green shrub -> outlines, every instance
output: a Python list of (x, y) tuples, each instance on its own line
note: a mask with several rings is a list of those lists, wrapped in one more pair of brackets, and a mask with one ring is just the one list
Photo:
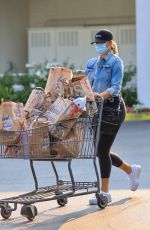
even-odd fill
[(136, 86), (130, 86), (132, 79), (135, 77), (136, 73), (136, 67), (132, 65), (128, 65), (130, 66), (126, 66), (124, 72), (124, 76), (122, 86), (122, 95), (124, 99), (126, 106), (132, 107), (133, 105), (141, 103), (138, 101), (137, 94), (137, 90)]
[(122, 95), (124, 99), (126, 106), (132, 107), (134, 105), (139, 103), (139, 102), (137, 98), (137, 92), (136, 88), (130, 87), (132, 88), (127, 88), (127, 89), (122, 91)]
[[(33, 87), (40, 87), (45, 88), (46, 80), (47, 79), (42, 79), (39, 77), (35, 76), (31, 76), (27, 74), (25, 74), (21, 76), (18, 75), (14, 76), (5, 76), (2, 78), (0, 78), (0, 98), (2, 98), (4, 102), (5, 101), (23, 102), (25, 104), (31, 92)], [(13, 87), (15, 85), (20, 85), (24, 87), (25, 88), (21, 91), (15, 91)]]

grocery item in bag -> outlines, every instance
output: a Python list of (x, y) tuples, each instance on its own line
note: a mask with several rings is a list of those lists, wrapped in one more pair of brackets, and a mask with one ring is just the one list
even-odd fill
[(86, 97), (80, 97), (78, 98), (73, 101), (78, 107), (84, 111), (86, 111)]
[(50, 70), (48, 78), (45, 89), (45, 93), (46, 95), (51, 97), (53, 102), (54, 101), (59, 97), (57, 96), (63, 96), (64, 94), (64, 82), (69, 82), (72, 78), (72, 71), (69, 69), (65, 67), (52, 67)]

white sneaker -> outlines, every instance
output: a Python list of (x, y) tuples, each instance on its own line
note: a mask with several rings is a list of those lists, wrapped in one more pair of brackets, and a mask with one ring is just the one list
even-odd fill
[(141, 166), (139, 165), (135, 165), (135, 164), (131, 166), (132, 170), (132, 171), (129, 175), (130, 190), (131, 189), (133, 191), (137, 190), (137, 189), (139, 185), (139, 178), (141, 171)]
[(107, 201), (108, 203), (112, 202), (112, 198), (110, 193), (102, 191), (101, 190), (101, 194), (102, 194), (107, 197)]
[(96, 196), (93, 197), (89, 199), (89, 204), (92, 205), (97, 205), (97, 200)]
[[(101, 191), (101, 195), (102, 194), (107, 197), (107, 201), (109, 204), (112, 200), (111, 195), (110, 193)], [(89, 202), (90, 205), (97, 205), (97, 200), (96, 195), (90, 199)]]

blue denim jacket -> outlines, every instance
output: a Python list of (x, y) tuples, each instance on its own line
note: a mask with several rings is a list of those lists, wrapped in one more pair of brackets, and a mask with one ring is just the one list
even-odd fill
[(89, 79), (93, 90), (95, 92), (101, 93), (105, 91), (107, 91), (113, 96), (118, 96), (121, 90), (122, 81), (123, 77), (123, 64), (122, 60), (111, 52), (110, 51), (104, 59), (100, 59), (100, 57), (95, 57), (89, 60), (87, 63), (85, 72)]

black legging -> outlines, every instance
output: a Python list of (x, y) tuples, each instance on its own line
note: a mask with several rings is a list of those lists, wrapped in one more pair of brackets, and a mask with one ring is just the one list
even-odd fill
[(116, 130), (115, 134), (100, 134), (100, 141), (98, 147), (98, 151), (97, 155), (99, 159), (100, 168), (101, 174), (101, 178), (109, 178), (110, 176), (111, 170), (111, 166), (113, 165), (117, 167), (120, 167), (123, 162), (123, 160), (115, 153), (110, 151), (112, 145), (114, 141), (120, 127), (125, 118), (125, 105), (123, 100), (122, 99), (120, 106), (121, 113), (120, 114), (120, 120), (118, 128)]

